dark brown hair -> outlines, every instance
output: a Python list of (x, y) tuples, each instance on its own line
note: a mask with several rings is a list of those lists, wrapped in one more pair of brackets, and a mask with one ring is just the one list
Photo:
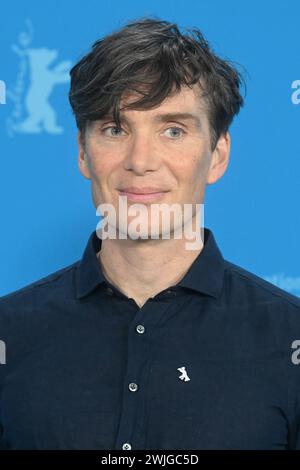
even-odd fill
[(187, 34), (182, 34), (176, 24), (155, 18), (147, 17), (130, 22), (120, 29), (96, 41), (91, 50), (70, 70), (71, 80), (69, 99), (78, 127), (83, 136), (88, 122), (97, 120), (110, 113), (119, 129), (121, 127), (119, 111), (121, 96), (130, 92), (142, 94), (142, 98), (126, 106), (127, 109), (150, 109), (158, 105), (167, 97), (180, 90), (182, 85), (191, 86), (198, 83), (207, 108), (211, 137), (211, 146), (213, 151), (220, 136), (227, 131), (234, 117), (245, 103), (240, 93), (240, 87), (244, 79), (240, 72), (233, 66), (231, 61), (221, 59), (214, 53), (198, 28), (186, 29)]

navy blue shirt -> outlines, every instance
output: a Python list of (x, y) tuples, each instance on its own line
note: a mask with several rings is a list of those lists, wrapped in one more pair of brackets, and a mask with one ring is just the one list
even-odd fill
[(300, 299), (276, 287), (259, 277), (224, 259), (211, 231), (205, 227), (204, 248), (181, 281), (147, 300), (142, 308), (107, 281), (102, 272), (96, 254), (102, 247), (95, 231), (91, 234), (82, 258), (73, 264), (0, 299), (0, 338), (6, 344), (6, 364), (0, 365), (0, 448), (8, 449), (300, 449), (300, 364), (292, 358), (294, 340), (300, 340)]

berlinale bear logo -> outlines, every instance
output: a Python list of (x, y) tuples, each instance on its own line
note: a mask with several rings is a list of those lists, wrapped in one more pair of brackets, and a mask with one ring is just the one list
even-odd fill
[(67, 60), (60, 61), (55, 66), (51, 66), (57, 58), (58, 54), (57, 50), (44, 47), (35, 48), (31, 46), (33, 35), (33, 30), (31, 22), (27, 19), (27, 24), (29, 31), (21, 33), (18, 38), (18, 43), (13, 45), (12, 50), (19, 56), (19, 69), (17, 81), (14, 87), (7, 90), (7, 96), (14, 104), (14, 108), (11, 115), (7, 120), (7, 131), (10, 136), (16, 133), (24, 133), (31, 134), (45, 132), (52, 134), (61, 134), (64, 128), (57, 124), (57, 115), (55, 110), (49, 100), (50, 96), (57, 85), (69, 82), (69, 70), (71, 66), (71, 62)]

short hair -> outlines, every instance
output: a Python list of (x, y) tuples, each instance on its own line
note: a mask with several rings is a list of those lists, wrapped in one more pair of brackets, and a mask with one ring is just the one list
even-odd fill
[(244, 104), (240, 91), (241, 84), (245, 82), (243, 76), (233, 65), (232, 61), (222, 59), (215, 55), (199, 28), (185, 28), (186, 34), (182, 34), (176, 24), (161, 20), (156, 17), (144, 17), (128, 23), (118, 30), (96, 41), (89, 52), (70, 70), (71, 81), (69, 99), (76, 120), (77, 128), (82, 132), (83, 138), (88, 122), (97, 120), (108, 114), (112, 115), (117, 127), (121, 128), (120, 117), (120, 103), (123, 93), (131, 92), (141, 94), (142, 98), (126, 106), (127, 109), (150, 109), (158, 105), (166, 98), (179, 91), (182, 85), (190, 86), (198, 84), (205, 102), (210, 130), (210, 143), (213, 151), (220, 136), (227, 132), (233, 118)]

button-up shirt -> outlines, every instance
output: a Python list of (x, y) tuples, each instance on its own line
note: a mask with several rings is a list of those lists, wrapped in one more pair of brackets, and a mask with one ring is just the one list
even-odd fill
[(244, 449), (300, 449), (300, 353), (300, 299), (286, 292), (238, 266), (224, 259), (211, 230), (205, 227), (203, 248), (181, 281), (148, 299), (141, 308), (104, 277), (97, 255), (103, 243), (94, 230), (91, 234), (81, 260), (0, 299), (0, 339), (6, 347), (5, 363), (0, 364), (0, 447), (8, 449)]

